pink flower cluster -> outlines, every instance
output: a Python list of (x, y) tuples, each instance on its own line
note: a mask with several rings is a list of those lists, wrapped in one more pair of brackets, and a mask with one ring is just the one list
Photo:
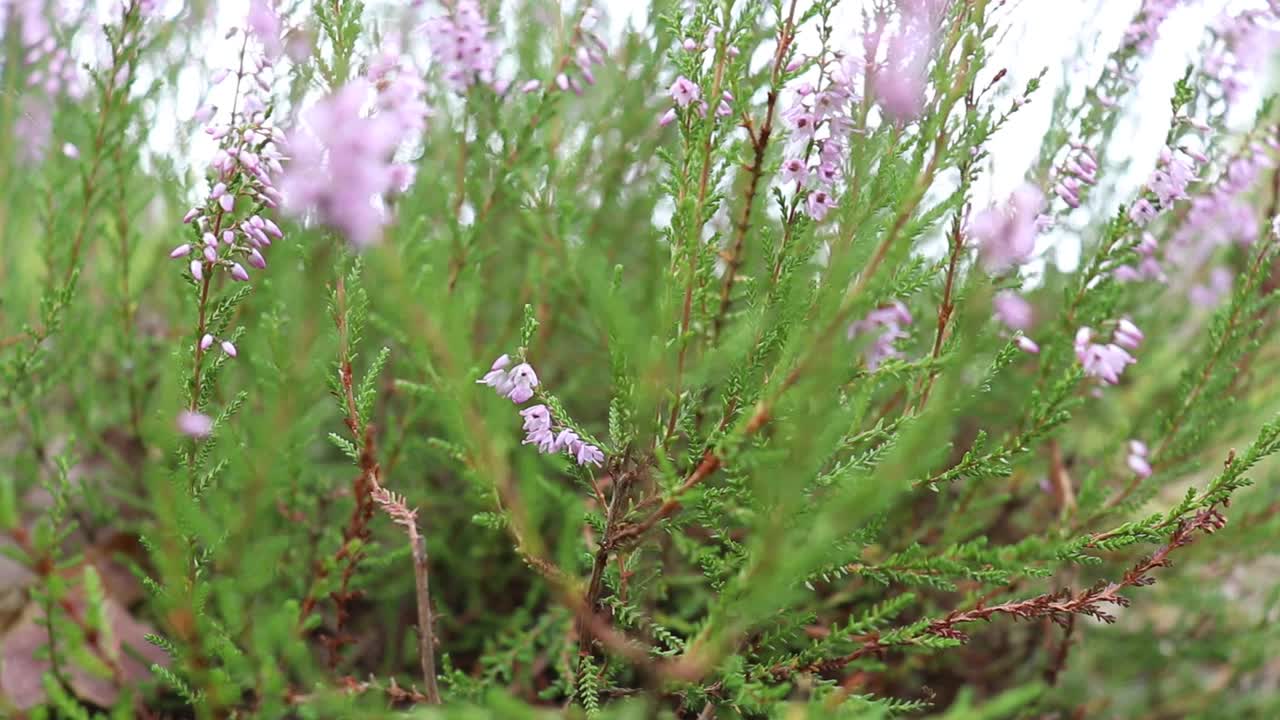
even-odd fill
[[(267, 266), (263, 251), (284, 236), (279, 226), (263, 214), (267, 208), (276, 208), (281, 198), (272, 178), (283, 170), (278, 147), (284, 136), (269, 120), (270, 111), (262, 95), (269, 95), (273, 72), (266, 57), (246, 44), (236, 76), (236, 105), (225, 124), (215, 122), (206, 126), (205, 132), (220, 143), (210, 164), (211, 188), (203, 204), (189, 210), (183, 219), (198, 240), (177, 246), (168, 254), (174, 259), (196, 256), (189, 261), (190, 275), (206, 292), (216, 271), (224, 271), (235, 281), (247, 282), (251, 277), (241, 261), (260, 271)], [(216, 341), (224, 353), (233, 359), (239, 353), (231, 341), (206, 332), (199, 340), (197, 353), (206, 353)], [(203, 435), (190, 429), (200, 427), (199, 414), (189, 413), (179, 419), (179, 427), (186, 434), (198, 437)], [(196, 120), (208, 122), (216, 112), (215, 107), (197, 109)], [(212, 80), (215, 85), (227, 79), (230, 71), (219, 71)]]
[(1146, 188), (1155, 195), (1157, 203), (1153, 203), (1146, 197), (1140, 197), (1130, 209), (1129, 216), (1137, 225), (1145, 225), (1158, 216), (1160, 212), (1169, 209), (1177, 200), (1188, 199), (1187, 188), (1195, 178), (1199, 164), (1208, 161), (1206, 157), (1196, 152), (1194, 157), (1189, 151), (1167, 147), (1161, 149), (1158, 165), (1146, 183)]
[(1087, 376), (1094, 377), (1109, 385), (1117, 384), (1125, 368), (1136, 361), (1128, 351), (1139, 347), (1144, 338), (1140, 330), (1129, 320), (1121, 319), (1116, 323), (1111, 342), (1103, 344), (1094, 342), (1094, 331), (1088, 327), (1082, 327), (1077, 332), (1074, 344), (1075, 353)]
[[(552, 87), (561, 91), (570, 91), (580, 96), (584, 90), (583, 83), (594, 86), (596, 79), (592, 68), (603, 64), (608, 51), (606, 43), (593, 29), (600, 15), (594, 7), (588, 7), (583, 11), (580, 21), (574, 31), (571, 49), (572, 63), (565, 63), (562, 70), (555, 76)], [(520, 90), (526, 94), (534, 92), (542, 88), (542, 82), (535, 79), (527, 81), (520, 86)]]
[(852, 59), (825, 61), (824, 74), (826, 85), (816, 88), (808, 82), (801, 82), (793, 88), (795, 100), (781, 115), (790, 133), (781, 170), (781, 179), (784, 184), (794, 182), (798, 190), (806, 188), (805, 213), (815, 221), (821, 222), (836, 205), (835, 189), (842, 176), (849, 138), (853, 130), (852, 104), (859, 100), (854, 83), (855, 73)]
[(499, 53), (487, 20), (477, 0), (446, 0), (447, 14), (435, 17), (423, 25), (428, 36), (434, 58), (442, 66), (446, 80), (459, 92), (464, 92), (473, 84), (492, 85)]
[[(400, 58), (383, 56), (371, 64), (369, 78), (356, 79), (303, 112), (303, 126), (292, 134), (287, 147), (292, 157), (281, 183), (285, 199), (285, 209), (293, 215), (315, 214), (320, 221), (341, 231), (352, 244), (361, 248), (377, 242), (388, 216), (379, 203), (386, 194), (404, 191), (413, 180), (413, 166), (395, 162), (396, 149), (421, 135), (429, 111), (421, 99), (424, 87), (420, 78)], [(363, 111), (372, 94), (378, 111), (369, 116)]]
[[(705, 117), (708, 106), (702, 98), (701, 88), (695, 83), (683, 75), (676, 78), (667, 92), (675, 106), (666, 111), (659, 119), (659, 126), (665, 126), (671, 123), (677, 116), (677, 108), (683, 109), (692, 105), (701, 116)], [(726, 90), (722, 94), (716, 110), (716, 117), (724, 117), (730, 115), (732, 111), (730, 104), (734, 99), (733, 95)]]
[[(198, 241), (179, 245), (169, 253), (175, 259), (196, 255), (189, 263), (190, 274), (198, 282), (209, 283), (215, 270), (225, 271), (233, 280), (245, 282), (251, 278), (242, 261), (255, 269), (265, 269), (267, 264), (262, 252), (284, 236), (277, 224), (262, 214), (263, 210), (277, 207), (281, 197), (272, 178), (283, 170), (279, 148), (284, 134), (270, 122), (268, 108), (262, 96), (270, 91), (272, 74), (268, 60), (260, 53), (251, 54), (246, 50), (245, 61), (235, 75), (239, 91), (236, 109), (225, 124), (214, 122), (205, 128), (205, 132), (220, 143), (210, 165), (212, 187), (203, 204), (191, 209), (183, 218), (184, 223), (191, 224)], [(197, 110), (197, 118), (206, 120), (214, 114), (215, 108)], [(224, 81), (230, 73), (221, 70), (213, 78), (214, 85)], [(225, 341), (222, 348), (234, 357), (236, 351)], [(202, 350), (207, 349), (214, 339), (208, 337), (202, 341)]]
[(1273, 3), (1270, 7), (1263, 9), (1247, 9), (1233, 15), (1225, 12), (1218, 19), (1214, 34), (1221, 42), (1213, 47), (1206, 55), (1203, 65), (1204, 73), (1217, 81), (1221, 89), (1222, 96), (1229, 105), (1234, 104), (1248, 88), (1257, 73), (1272, 57), (1278, 41), (1276, 22), (1280, 13), (1280, 5)]
[(1146, 444), (1139, 440), (1130, 440), (1128, 444), (1128, 451), (1126, 463), (1131, 471), (1140, 478), (1144, 478), (1148, 477), (1152, 474), (1153, 470), (1148, 459), (1149, 450)]
[(902, 357), (902, 353), (895, 347), (896, 340), (908, 338), (909, 334), (903, 328), (912, 324), (913, 318), (907, 307), (902, 302), (895, 300), (889, 305), (873, 310), (863, 319), (850, 325), (847, 331), (847, 337), (851, 340), (862, 334), (875, 333), (877, 337), (866, 350), (864, 357), (869, 371), (875, 371), (885, 360)]
[(532, 398), (539, 383), (536, 373), (528, 363), (521, 363), (508, 370), (511, 358), (505, 354), (495, 360), (490, 369), (477, 383), (493, 387), (499, 396), (509, 399), (516, 404), (521, 404)]
[(198, 439), (207, 437), (212, 433), (213, 425), (213, 419), (202, 413), (189, 410), (183, 410), (177, 415), (176, 424), (179, 432), (190, 437)]
[[(887, 40), (884, 63), (876, 67), (871, 78), (877, 101), (885, 115), (894, 122), (905, 122), (915, 119), (923, 110), (926, 99), (928, 65), (934, 50), (936, 34), (950, 4), (950, 0), (903, 0), (897, 4), (900, 15), (897, 30)], [(882, 29), (878, 29), (876, 35), (877, 42)]]
[(1097, 159), (1092, 150), (1084, 144), (1071, 144), (1071, 152), (1061, 166), (1057, 170), (1057, 181), (1053, 188), (1055, 194), (1073, 209), (1080, 206), (1080, 190), (1082, 186), (1090, 186), (1096, 184)]
[(1039, 346), (1035, 341), (1023, 333), (1030, 330), (1034, 321), (1034, 312), (1030, 303), (1015, 292), (1008, 290), (997, 293), (993, 301), (997, 319), (1010, 329), (1018, 332), (1014, 342), (1020, 349), (1029, 354), (1039, 354)]
[(1178, 5), (1180, 0), (1144, 0), (1140, 10), (1125, 32), (1126, 45), (1135, 49), (1143, 54), (1149, 53), (1153, 47), (1159, 35), (1159, 28)]
[(1116, 268), (1113, 272), (1115, 279), (1121, 282), (1138, 282), (1148, 280), (1156, 280), (1164, 283), (1166, 278), (1160, 263), (1156, 256), (1159, 247), (1158, 240), (1149, 232), (1143, 234), (1142, 239), (1135, 248), (1140, 258), (1137, 265), (1123, 265)]
[[(59, 98), (81, 99), (87, 88), (86, 82), (66, 47), (59, 43), (59, 35), (69, 35), (74, 29), (74, 20), (63, 7), (55, 17), (59, 28), (46, 13), (46, 3), (41, 0), (17, 0), (11, 4), (12, 20), (17, 26), (18, 41), (23, 52), (22, 61), (27, 70), (26, 81), (28, 91), (21, 97), (21, 105), (14, 120), (13, 133), (22, 140), (18, 145), (19, 156), (26, 162), (37, 163), (45, 157), (52, 138), (54, 106)], [(4, 27), (11, 19), (4, 17), (5, 3), (0, 2), (0, 27)]]
[(1029, 184), (1024, 184), (1015, 190), (1004, 204), (991, 207), (977, 213), (969, 222), (968, 232), (979, 244), (979, 251), (988, 272), (999, 273), (1021, 265), (1030, 260), (1035, 248), (1035, 241), (1046, 220), (1042, 219), (1041, 213), (1044, 207), (1044, 196), (1038, 188)]
[(1275, 154), (1280, 145), (1274, 138), (1275, 128), (1268, 128), (1262, 133), (1267, 139), (1245, 145), (1236, 156), (1227, 161), (1225, 170), (1214, 183), (1193, 197), (1187, 214), (1165, 249), (1165, 257), (1170, 273), (1178, 275), (1190, 289), (1191, 301), (1201, 305), (1214, 305), (1230, 288), (1233, 271), (1228, 265), (1210, 269), (1208, 282), (1193, 282), (1192, 278), (1202, 275), (1219, 248), (1234, 243), (1248, 245), (1257, 241), (1259, 229), (1256, 214), (1248, 196), (1262, 175), (1262, 171), (1276, 166)]
[[(603, 452), (597, 447), (583, 440), (573, 429), (555, 424), (548, 408), (543, 403), (520, 410), (526, 437), (522, 444), (534, 444), (542, 454), (565, 452), (580, 465), (601, 465), (604, 458)], [(535, 370), (527, 363), (521, 363), (509, 368), (512, 359), (505, 353), (494, 361), (489, 372), (475, 382), (494, 388), (498, 395), (518, 405), (531, 400), (539, 383)]]
[(539, 404), (520, 411), (520, 415), (524, 418), (523, 426), (526, 432), (526, 437), (522, 443), (536, 445), (540, 453), (549, 454), (564, 452), (574, 459), (579, 465), (601, 465), (604, 458), (603, 452), (597, 447), (582, 440), (575, 431), (567, 427), (557, 429), (554, 425), (550, 412), (545, 405)]

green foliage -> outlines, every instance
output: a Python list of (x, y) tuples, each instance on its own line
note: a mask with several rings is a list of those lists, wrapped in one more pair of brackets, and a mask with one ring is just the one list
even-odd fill
[[(27, 59), (10, 15), (0, 42), (0, 549), (19, 577), (0, 589), (0, 640), (34, 652), (4, 654), (0, 701), (4, 717), (817, 718), (1277, 717), (1274, 555), (1280, 535), (1277, 318), (1276, 101), (1263, 100), (1250, 128), (1231, 130), (1222, 79), (1193, 65), (1152, 110), (1166, 146), (1202, 152), (1185, 198), (1161, 193), (1160, 176), (1126, 185), (1131, 151), (1117, 135), (1145, 51), (1127, 34), (1095, 84), (1071, 81), (1050, 101), (1048, 69), (1013, 80), (991, 63), (1009, 21), (1000, 2), (950, 2), (930, 19), (921, 105), (896, 118), (844, 22), (849, 0), (655, 2), (645, 23), (625, 27), (591, 4), (530, 0), (478, 3), (500, 42), (499, 82), (456, 83), (440, 56), (421, 66), (430, 119), (395, 155), (415, 172), (406, 189), (379, 196), (380, 242), (353, 248), (327, 206), (291, 213), (235, 174), (236, 212), (218, 210), (202, 129), (179, 116), (176, 142), (147, 140), (205, 69), (253, 63), (258, 40), (243, 31), (217, 45), (194, 2), (173, 17), (148, 16), (133, 0), (116, 16), (55, 18), (56, 43), (100, 39), (84, 98), (49, 96), (38, 81), (50, 58)], [(425, 60), (434, 32), (409, 30), (467, 3), (278, 3), (285, 33), (260, 118), (295, 133), (316, 100), (380, 68), (382, 50), (404, 46)], [(1046, 192), (1047, 239), (1080, 242), (1080, 263), (993, 263), (981, 223), (1010, 210), (985, 193), (998, 145), (1027, 101), (1052, 105), (1053, 119), (1026, 179)], [(165, 259), (174, 246), (203, 244), (210, 226), (258, 215), (283, 227), (248, 282), (232, 282), (225, 265)], [(1112, 384), (1081, 358), (1090, 343), (1117, 342), (1122, 320), (1146, 335)], [(537, 369), (531, 400), (516, 404), (479, 380), (499, 355)], [(797, 104), (824, 102), (842, 77), (854, 82), (811, 137), (799, 127)], [(542, 453), (518, 411), (543, 404), (563, 445)], [(1015, 331), (992, 315), (1009, 292), (1027, 299), (1035, 321)], [(31, 102), (49, 101), (48, 147), (28, 139)], [(678, 105), (668, 90), (679, 75), (698, 86), (700, 99)], [(833, 180), (783, 181), (796, 157)], [(1079, 211), (1050, 190), (1070, 176), (1078, 186)], [(1227, 52), (1232, 34), (1208, 34), (1204, 56)], [(845, 145), (828, 145), (832, 111), (847, 125)], [(886, 43), (910, 20), (898, 17), (869, 36)], [(1213, 308), (1191, 304), (1227, 274)], [(584, 442), (604, 454), (598, 466), (573, 456)], [(1096, 185), (1078, 163), (1086, 154), (1098, 164)], [(1228, 220), (1200, 211), (1230, 201)], [(179, 221), (194, 201), (208, 217)]]

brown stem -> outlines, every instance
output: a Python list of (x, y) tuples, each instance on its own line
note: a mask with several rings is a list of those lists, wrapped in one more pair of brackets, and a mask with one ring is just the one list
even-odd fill
[(753, 158), (748, 170), (749, 177), (740, 216), (735, 226), (735, 235), (727, 260), (727, 267), (721, 290), (719, 309), (713, 321), (713, 340), (719, 337), (731, 303), (731, 295), (742, 260), (742, 253), (760, 180), (764, 170), (765, 157), (771, 138), (776, 105), (779, 93), (778, 85), (783, 64), (794, 36), (794, 14), (797, 2), (792, 0), (787, 21), (783, 28), (775, 55), (764, 118), (758, 132), (753, 132), (749, 119), (746, 126), (752, 137)]

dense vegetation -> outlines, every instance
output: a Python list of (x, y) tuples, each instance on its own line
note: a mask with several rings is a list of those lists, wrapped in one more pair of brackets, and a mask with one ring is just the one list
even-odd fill
[[(1280, 586), (1275, 583), (1280, 487), (1268, 457), (1280, 448), (1276, 393), (1280, 110), (1266, 98), (1249, 124), (1235, 122), (1264, 83), (1280, 7), (1226, 1), (1196, 60), (1156, 108), (1133, 103), (1134, 90), (1177, 0), (1144, 0), (1097, 77), (1074, 73), (1052, 98), (1037, 75), (993, 63), (1019, 5), (995, 0), (876, 0), (837, 15), (839, 0), (655, 0), (643, 26), (624, 25), (590, 1), (247, 2), (227, 32), (224, 3), (0, 1), (0, 644), (0, 716), (33, 718), (630, 717), (1264, 718), (1280, 716)], [(1119, 180), (1135, 169), (1116, 128), (1130, 114), (1161, 118), (1165, 146), (1136, 189)], [(1028, 102), (1054, 108), (1038, 158), (992, 152)], [(994, 167), (1025, 171), (1023, 184), (988, 195)], [(1080, 263), (1058, 262), (1061, 245), (1080, 246)]]

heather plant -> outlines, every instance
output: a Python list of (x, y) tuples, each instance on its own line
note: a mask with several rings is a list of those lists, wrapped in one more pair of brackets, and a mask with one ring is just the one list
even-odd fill
[[(1275, 580), (1280, 539), (1280, 404), (1275, 398), (1280, 179), (1280, 108), (1267, 93), (1280, 4), (1143, 0), (1096, 66), (1032, 67), (1005, 52), (1028, 5), (994, 0), (656, 0), (629, 21), (621, 3), (514, 0), (172, 2), (0, 0), (0, 716), (20, 718), (598, 717), (603, 718), (1263, 718), (1280, 716), (1280, 587)], [(1153, 58), (1178, 14), (1205, 3), (1216, 12), (1191, 63), (1149, 103)], [(1037, 152), (1003, 152), (1033, 107), (1050, 115)], [(1156, 129), (1147, 161), (1124, 130), (1135, 116)]]

